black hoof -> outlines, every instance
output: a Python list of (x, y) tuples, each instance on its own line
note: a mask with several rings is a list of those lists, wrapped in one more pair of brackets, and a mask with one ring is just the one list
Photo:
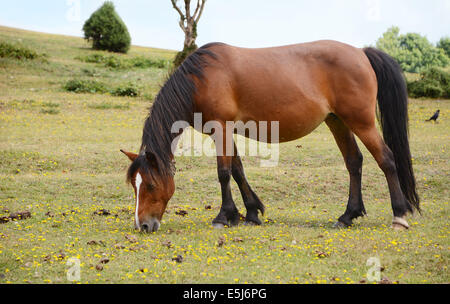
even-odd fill
[(257, 223), (259, 222), (249, 221), (245, 221), (244, 224), (246, 226), (260, 226), (261, 224), (261, 222)]
[(258, 217), (258, 211), (253, 210), (249, 211), (247, 209), (247, 213), (245, 219), (245, 224), (248, 225), (261, 225), (262, 223), (260, 219)]
[(247, 225), (251, 225), (258, 226), (262, 224), (261, 220), (259, 220), (259, 218), (252, 217), (250, 218), (246, 218), (244, 224)]
[(237, 226), (239, 223), (240, 218), (238, 213), (234, 214), (236, 215), (233, 215), (227, 219), (225, 216), (218, 216), (212, 221), (213, 227), (219, 226), (218, 227), (222, 226), (222, 227), (226, 226), (228, 227)]

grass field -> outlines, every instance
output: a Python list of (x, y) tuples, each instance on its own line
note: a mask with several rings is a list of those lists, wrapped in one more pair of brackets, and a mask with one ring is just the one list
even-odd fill
[[(156, 68), (119, 70), (75, 59), (94, 53), (82, 39), (36, 33), (0, 27), (0, 41), (21, 44), (47, 56), (42, 59), (25, 61), (0, 57), (0, 217), (26, 210), (31, 211), (31, 218), (0, 224), (0, 283), (67, 283), (68, 259), (74, 257), (81, 262), (80, 283), (367, 283), (368, 258), (379, 257), (385, 282), (402, 283), (449, 283), (449, 168), (450, 100), (410, 100), (410, 132), (413, 161), (424, 213), (408, 217), (411, 229), (399, 232), (390, 229), (392, 214), (386, 182), (381, 171), (363, 145), (359, 143), (364, 155), (363, 180), (363, 195), (368, 216), (355, 221), (355, 225), (347, 229), (334, 229), (333, 224), (345, 210), (348, 187), (348, 175), (341, 156), (331, 134), (324, 124), (304, 139), (280, 145), (280, 164), (275, 168), (260, 168), (258, 157), (244, 157), (243, 161), (250, 184), (266, 206), (264, 224), (259, 227), (240, 226), (221, 230), (212, 229), (211, 222), (220, 208), (220, 189), (217, 180), (215, 159), (208, 157), (177, 157), (176, 190), (157, 234), (140, 234), (133, 230), (133, 197), (131, 187), (125, 183), (125, 174), (129, 161), (118, 150), (122, 148), (135, 151), (139, 148), (143, 122), (153, 99), (165, 78), (166, 70)], [(131, 82), (141, 89), (139, 97), (116, 97), (109, 94), (79, 94), (66, 92), (63, 88), (66, 82), (74, 78), (101, 81), (112, 87)], [(171, 51), (133, 47), (125, 58), (141, 57), (171, 59), (175, 54)], [(246, 214), (237, 186), (232, 184), (233, 194), (241, 213)], [(442, 111), (438, 124), (423, 122), (438, 108)], [(181, 264), (171, 259), (179, 255), (183, 257)], [(110, 215), (99, 215), (98, 210), (109, 210)], [(176, 215), (178, 210), (187, 211), (186, 216)]]

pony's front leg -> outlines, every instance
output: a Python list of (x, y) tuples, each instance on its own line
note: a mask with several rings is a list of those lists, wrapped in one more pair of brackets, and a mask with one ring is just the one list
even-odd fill
[(217, 157), (218, 169), (218, 176), (221, 187), (222, 199), (222, 205), (219, 213), (217, 217), (212, 222), (214, 227), (218, 228), (222, 228), (225, 226), (233, 226), (238, 225), (240, 217), (237, 209), (233, 200), (230, 186), (230, 182), (232, 169), (232, 157), (224, 155), (220, 156), (219, 152)]
[(236, 146), (234, 146), (234, 155), (232, 161), (232, 175), (234, 179), (239, 187), (247, 212), (245, 220), (245, 224), (255, 225), (259, 225), (262, 223), (258, 217), (258, 209), (264, 215), (264, 206), (258, 197), (253, 191), (250, 186), (245, 176), (244, 170), (241, 159), (238, 153)]

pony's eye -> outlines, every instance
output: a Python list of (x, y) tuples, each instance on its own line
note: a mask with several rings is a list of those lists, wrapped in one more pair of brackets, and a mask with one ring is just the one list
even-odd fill
[(156, 187), (152, 184), (147, 184), (147, 190), (149, 191), (153, 191), (155, 188)]

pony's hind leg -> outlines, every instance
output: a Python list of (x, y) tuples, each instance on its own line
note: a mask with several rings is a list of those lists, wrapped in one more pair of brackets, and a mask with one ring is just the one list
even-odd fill
[(394, 229), (406, 229), (410, 227), (405, 219), (405, 217), (408, 211), (412, 213), (412, 208), (402, 192), (396, 167), (394, 156), (391, 150), (384, 142), (374, 124), (372, 127), (355, 130), (356, 135), (358, 136), (376, 160), (379, 166), (384, 173), (388, 184), (393, 212), (394, 217), (392, 225)]
[(234, 146), (234, 153), (232, 161), (232, 175), (238, 186), (240, 190), (244, 204), (247, 210), (245, 221), (246, 224), (253, 224), (260, 225), (261, 223), (258, 217), (258, 211), (259, 209), (263, 215), (264, 213), (264, 206), (258, 197), (253, 191), (250, 186), (245, 176), (244, 170), (241, 159), (238, 153), (236, 146)]
[(362, 198), (361, 187), (362, 167), (363, 157), (357, 145), (354, 135), (349, 129), (338, 117), (333, 114), (330, 114), (325, 121), (331, 131), (342, 154), (350, 177), (349, 197), (345, 213), (339, 218), (335, 226), (350, 226), (355, 218), (365, 215), (366, 213)]

